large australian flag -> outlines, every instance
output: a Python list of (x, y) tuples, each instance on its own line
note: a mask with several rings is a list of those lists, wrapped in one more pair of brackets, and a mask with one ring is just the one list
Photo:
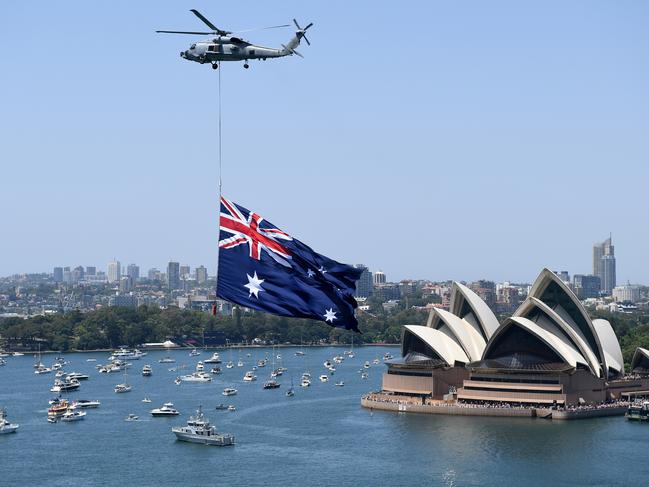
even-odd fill
[(242, 306), (282, 316), (308, 318), (323, 321), (332, 326), (358, 331), (354, 310), (358, 306), (354, 298), (355, 285), (362, 271), (349, 265), (342, 264), (315, 252), (309, 247), (276, 227), (259, 215), (244, 208), (221, 196), (220, 211), (220, 227), (217, 296)]

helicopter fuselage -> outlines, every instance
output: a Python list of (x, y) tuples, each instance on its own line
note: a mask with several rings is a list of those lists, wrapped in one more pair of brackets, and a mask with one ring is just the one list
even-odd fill
[(220, 37), (209, 41), (203, 41), (192, 44), (189, 49), (180, 53), (181, 58), (200, 63), (212, 63), (220, 61), (243, 61), (253, 59), (262, 59), (280, 57), (292, 54), (283, 49), (270, 48), (251, 44), (237, 38), (225, 37)]

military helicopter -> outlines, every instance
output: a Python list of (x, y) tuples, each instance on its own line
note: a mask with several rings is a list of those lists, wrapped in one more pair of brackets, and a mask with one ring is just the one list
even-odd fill
[[(300, 44), (302, 38), (310, 45), (309, 41), (306, 36), (306, 32), (314, 23), (310, 23), (303, 28), (293, 19), (294, 24), (297, 28), (295, 35), (289, 42), (280, 49), (254, 45), (238, 37), (232, 36), (233, 32), (222, 30), (213, 24), (196, 9), (189, 10), (212, 30), (208, 32), (157, 30), (157, 33), (185, 34), (217, 36), (205, 41), (201, 41), (191, 44), (189, 49), (181, 52), (180, 56), (184, 59), (197, 62), (201, 64), (210, 62), (213, 69), (217, 69), (220, 61), (244, 61), (244, 68), (249, 69), (248, 59), (262, 59), (282, 57), (294, 54), (303, 57), (295, 48)], [(283, 25), (267, 27), (262, 29), (269, 29), (291, 26)], [(259, 29), (251, 29), (250, 31)]]

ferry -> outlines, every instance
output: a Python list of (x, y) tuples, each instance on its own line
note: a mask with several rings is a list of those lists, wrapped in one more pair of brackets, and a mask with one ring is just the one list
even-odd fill
[(218, 433), (215, 427), (210, 425), (209, 420), (204, 417), (201, 406), (199, 406), (196, 415), (189, 418), (187, 422), (187, 426), (181, 427), (174, 427), (170, 430), (176, 435), (177, 440), (215, 446), (229, 446), (234, 445), (234, 436), (226, 433)]
[(635, 421), (645, 421), (649, 420), (649, 401), (646, 400), (642, 402), (636, 402), (629, 405), (627, 412), (625, 415), (628, 420)]

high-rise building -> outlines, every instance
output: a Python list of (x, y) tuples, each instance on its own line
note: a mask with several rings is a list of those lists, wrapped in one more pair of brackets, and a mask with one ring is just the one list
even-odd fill
[(138, 280), (139, 279), (140, 269), (138, 265), (134, 264), (129, 264), (127, 267), (127, 276), (132, 279), (132, 283)]
[(361, 264), (354, 265), (358, 269), (362, 269), (362, 273), (359, 279), (356, 283), (356, 288), (355, 297), (368, 297), (372, 295), (373, 289), (373, 285), (372, 274), (367, 267)]
[(207, 280), (208, 279), (207, 268), (201, 265), (195, 269), (196, 279), (196, 280), (199, 285), (204, 284)]
[(86, 268), (86, 272), (85, 272), (87, 276), (95, 276), (96, 274), (96, 267), (94, 266), (87, 266)]
[(186, 265), (183, 265), (179, 267), (179, 272), (181, 279), (186, 279), (190, 277), (190, 266)]
[(155, 268), (150, 268), (147, 273), (147, 277), (148, 279), (153, 281), (158, 280), (160, 280), (160, 272), (159, 270)]
[(58, 283), (63, 281), (63, 268), (61, 267), (54, 267), (53, 272), (53, 280)]
[(63, 282), (68, 283), (72, 283), (72, 274), (69, 266), (67, 266), (63, 268)]
[(85, 272), (83, 266), (76, 266), (72, 271), (72, 282), (76, 283), (83, 280), (85, 276)]
[(180, 288), (180, 266), (178, 262), (169, 261), (167, 269), (167, 287), (171, 290)]
[(132, 290), (134, 281), (132, 277), (127, 275), (128, 276), (125, 276), (121, 277), (119, 284), (119, 290), (120, 292), (124, 293), (128, 292)]
[(611, 236), (603, 242), (593, 245), (593, 275), (599, 276), (601, 284), (601, 292), (606, 295), (610, 295), (613, 289), (616, 285), (616, 263), (614, 253), (614, 249)]
[(614, 301), (619, 302), (628, 302), (635, 303), (639, 301), (641, 296), (640, 286), (632, 285), (627, 283), (627, 284), (622, 286), (618, 286), (613, 289), (612, 294)]
[(599, 295), (601, 284), (599, 276), (575, 274), (573, 277), (573, 289), (578, 298), (582, 300), (596, 297)]
[(119, 282), (121, 278), (121, 265), (119, 261), (112, 261), (108, 263), (107, 272), (108, 282), (111, 283)]
[(373, 283), (374, 285), (378, 285), (385, 284), (386, 282), (386, 277), (385, 273), (379, 270), (373, 274)]

